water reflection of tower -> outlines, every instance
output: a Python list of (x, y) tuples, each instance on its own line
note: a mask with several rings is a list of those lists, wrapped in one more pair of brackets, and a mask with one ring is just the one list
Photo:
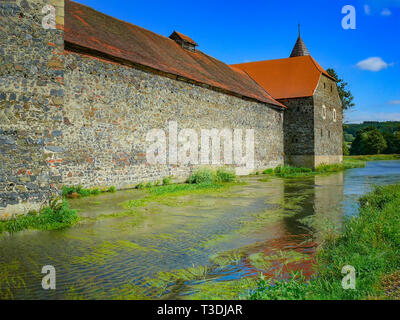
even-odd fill
[(342, 227), (344, 214), (343, 206), (344, 194), (344, 174), (342, 172), (324, 176), (317, 176), (299, 180), (295, 179), (291, 180), (285, 180), (284, 187), (284, 202), (288, 212), (292, 211), (292, 214), (287, 216), (284, 220), (285, 226), (288, 234), (297, 234), (311, 233), (315, 241), (319, 242), (324, 232), (329, 229), (339, 229)]

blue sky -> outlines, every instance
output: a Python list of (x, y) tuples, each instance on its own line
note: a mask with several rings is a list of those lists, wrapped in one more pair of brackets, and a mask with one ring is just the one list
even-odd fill
[[(351, 122), (396, 120), (400, 121), (400, 25), (400, 0), (323, 0), (306, 0), (302, 1), (288, 0), (195, 0), (149, 0), (145, 1), (127, 0), (77, 0), (80, 2), (107, 14), (143, 27), (168, 37), (174, 29), (189, 36), (199, 44), (202, 51), (229, 64), (288, 57), (297, 37), (297, 24), (301, 23), (302, 36), (312, 56), (325, 68), (334, 68), (340, 76), (348, 82), (355, 99), (356, 107), (351, 111), (346, 113), (346, 121)], [(342, 29), (342, 8), (346, 5), (353, 5), (356, 10), (356, 30), (346, 30)]]

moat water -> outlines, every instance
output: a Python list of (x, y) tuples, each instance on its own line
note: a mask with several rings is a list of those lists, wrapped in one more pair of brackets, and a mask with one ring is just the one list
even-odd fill
[[(129, 200), (142, 198), (145, 192), (136, 190), (119, 192), (71, 201), (72, 207), (77, 209), (80, 215), (91, 219), (69, 229), (57, 231), (26, 231), (11, 235), (5, 234), (0, 237), (0, 299), (175, 299), (220, 298), (233, 299), (246, 295), (261, 272), (268, 277), (287, 276), (291, 271), (300, 270), (308, 277), (313, 274), (312, 263), (316, 247), (326, 232), (339, 232), (346, 217), (357, 214), (357, 199), (372, 189), (373, 185), (382, 185), (400, 182), (400, 161), (368, 162), (367, 167), (330, 175), (296, 179), (266, 178), (262, 175), (245, 178), (246, 184), (209, 194), (195, 194), (172, 198), (158, 203), (149, 203), (146, 207), (138, 208), (132, 216), (105, 218), (106, 215), (125, 212), (121, 204)], [(56, 290), (42, 290), (42, 269), (44, 265), (53, 265), (56, 270)]]

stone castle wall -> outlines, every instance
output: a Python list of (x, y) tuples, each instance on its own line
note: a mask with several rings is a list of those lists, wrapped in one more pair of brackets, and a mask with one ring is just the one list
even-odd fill
[[(321, 74), (320, 80), (316, 89), (313, 97), (288, 99), (280, 101), (288, 107), (284, 115), (284, 136), (285, 164), (290, 165), (314, 168), (322, 164), (330, 164), (341, 163), (343, 159), (342, 145), (343, 141), (343, 131), (342, 124), (343, 118), (341, 101), (338, 92), (336, 84), (333, 80)], [(334, 120), (334, 111), (335, 110), (336, 117)]]
[(288, 108), (284, 114), (284, 142), (285, 164), (290, 165), (304, 167), (314, 167), (314, 104), (313, 97), (306, 97), (304, 98), (287, 99), (280, 101)]
[[(7, 218), (38, 208), (52, 197), (60, 194), (63, 185), (82, 185), (86, 187), (104, 187), (115, 186), (120, 189), (132, 187), (140, 182), (156, 181), (171, 175), (184, 178), (200, 164), (186, 165), (173, 164), (151, 165), (146, 161), (146, 151), (149, 145), (145, 138), (150, 129), (163, 129), (168, 139), (168, 126), (171, 121), (177, 123), (179, 132), (183, 129), (194, 129), (198, 136), (199, 149), (201, 130), (221, 129), (253, 129), (255, 133), (255, 171), (274, 167), (284, 164), (312, 167), (322, 163), (336, 163), (342, 161), (342, 110), (335, 83), (327, 77), (322, 76), (314, 97), (293, 99), (282, 101), (288, 108), (284, 112), (265, 104), (231, 95), (159, 74), (64, 50), (64, 2), (60, 0), (26, 0), (0, 1), (0, 130), (0, 219)], [(42, 23), (45, 14), (41, 9), (50, 3), (56, 8), (57, 29), (44, 29)], [(326, 117), (321, 117), (322, 104), (326, 106)], [(336, 109), (337, 120), (333, 122), (333, 109)]]
[[(265, 104), (243, 99), (184, 82), (90, 57), (64, 51), (63, 30), (64, 16), (62, 0), (19, 0), (15, 2), (0, 1), (0, 121), (0, 218), (4, 219), (38, 208), (52, 197), (59, 194), (63, 185), (74, 185), (81, 184), (87, 187), (114, 185), (118, 188), (129, 188), (141, 181), (154, 181), (170, 175), (186, 177), (195, 166), (161, 165), (153, 166), (146, 163), (146, 133), (153, 128), (165, 129), (167, 134), (168, 121), (177, 121), (179, 130), (190, 128), (200, 133), (200, 129), (255, 129), (255, 152), (256, 168), (274, 167), (283, 163), (283, 120), (282, 111), (270, 108)], [(49, 3), (56, 7), (56, 30), (42, 28), (42, 20), (46, 15), (41, 9)]]
[(150, 129), (163, 129), (168, 138), (168, 121), (177, 121), (179, 131), (183, 129), (195, 129), (200, 141), (201, 129), (255, 129), (255, 162), (256, 169), (270, 168), (283, 164), (283, 112), (269, 107), (265, 104), (241, 99), (192, 84), (121, 65), (82, 55), (77, 53), (70, 52), (66, 54), (65, 93), (64, 115), (68, 120), (68, 126), (63, 133), (64, 151), (62, 152), (63, 182), (68, 185), (80, 183), (88, 187), (114, 185), (118, 188), (128, 188), (142, 181), (155, 181), (170, 175), (187, 177), (196, 165), (149, 165), (146, 160), (146, 150), (150, 144), (146, 142), (146, 135)]
[[(0, 163), (0, 217), (9, 217), (17, 213), (24, 213), (28, 210), (36, 208), (55, 193), (62, 184), (62, 179), (60, 174), (54, 166), (56, 161), (52, 149), (55, 145), (62, 145), (63, 100), (64, 65), (63, 58), (63, 1), (28, 0), (0, 1)], [(52, 4), (57, 10), (57, 29), (43, 29), (42, 20), (46, 15), (42, 13), (42, 8), (48, 4)]]
[[(342, 104), (338, 92), (336, 83), (331, 79), (323, 75), (322, 75), (314, 95), (314, 101), (315, 109), (314, 118), (315, 154), (315, 166), (322, 164), (328, 164), (341, 163), (343, 160), (343, 152), (342, 148), (343, 140), (343, 121)], [(336, 118), (334, 118), (334, 113), (336, 114)]]

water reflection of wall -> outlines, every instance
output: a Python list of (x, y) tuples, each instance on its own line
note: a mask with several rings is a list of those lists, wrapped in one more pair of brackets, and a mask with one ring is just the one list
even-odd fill
[(324, 233), (329, 229), (340, 230), (343, 222), (344, 212), (343, 207), (344, 191), (344, 175), (342, 171), (341, 173), (333, 174), (325, 176), (317, 176), (304, 179), (297, 181), (297, 179), (287, 179), (284, 183), (284, 201), (289, 211), (293, 209), (296, 213), (285, 218), (285, 226), (289, 234), (299, 234), (310, 233), (314, 235), (315, 240), (320, 240)]
[(339, 173), (326, 176), (319, 176), (315, 177), (315, 199), (314, 203), (315, 211), (315, 215), (321, 218), (327, 219), (335, 225), (339, 227), (342, 226), (344, 214), (343, 206), (344, 194), (344, 172)]

